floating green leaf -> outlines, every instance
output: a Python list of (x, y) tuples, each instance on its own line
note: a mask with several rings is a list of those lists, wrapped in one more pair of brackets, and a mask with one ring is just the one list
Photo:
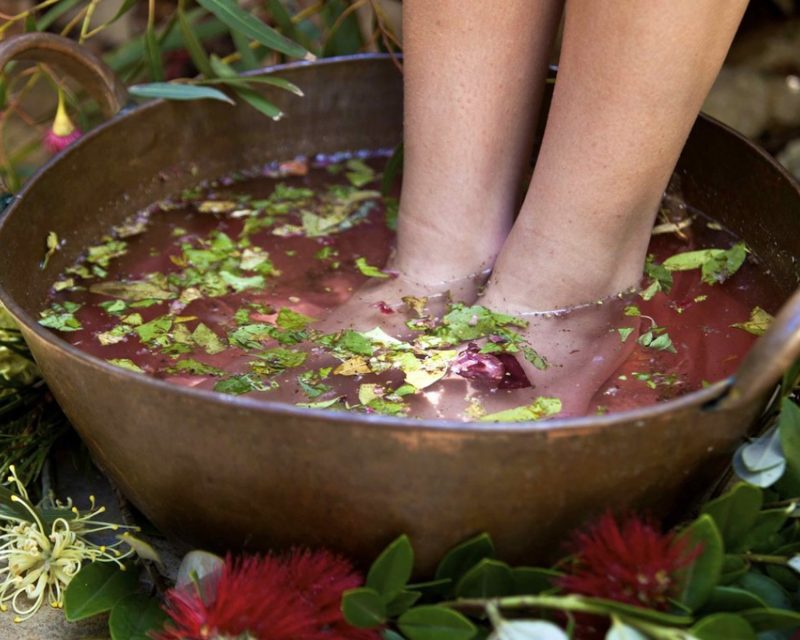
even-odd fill
[(774, 320), (773, 316), (759, 306), (755, 306), (751, 311), (749, 319), (745, 322), (732, 324), (731, 327), (739, 328), (752, 334), (758, 336), (764, 335)]
[(553, 416), (559, 413), (563, 407), (560, 398), (538, 397), (532, 404), (501, 411), (480, 417), (480, 422), (515, 422), (534, 421)]

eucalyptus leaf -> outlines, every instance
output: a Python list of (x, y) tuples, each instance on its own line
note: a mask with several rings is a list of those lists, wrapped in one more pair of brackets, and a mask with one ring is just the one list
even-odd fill
[(743, 617), (729, 613), (720, 613), (704, 617), (689, 630), (690, 635), (698, 640), (756, 640), (756, 633), (752, 626)]
[(742, 460), (749, 470), (756, 471), (770, 469), (780, 464), (785, 464), (785, 458), (780, 443), (780, 436), (777, 427), (772, 427), (757, 439), (743, 447)]
[(160, 44), (151, 24), (146, 28), (144, 39), (146, 59), (150, 77), (153, 82), (161, 82), (165, 79), (165, 75)]
[(410, 640), (471, 640), (477, 635), (477, 629), (474, 624), (461, 614), (445, 607), (431, 605), (412, 608), (398, 618), (397, 624), (401, 632)]
[(275, 121), (280, 120), (284, 114), (280, 109), (257, 92), (251, 89), (244, 87), (235, 86), (234, 90), (238, 97), (242, 99), (258, 111)]
[(407, 583), (412, 573), (414, 562), (414, 552), (408, 536), (404, 534), (395, 539), (380, 555), (372, 564), (366, 579), (366, 587), (373, 589), (379, 594), (386, 604), (396, 597)]
[(214, 14), (221, 21), (232, 29), (250, 38), (271, 49), (292, 57), (304, 58), (312, 61), (316, 57), (303, 47), (284, 36), (249, 13), (240, 8), (234, 0), (197, 0), (198, 4)]
[(233, 100), (224, 93), (211, 87), (169, 82), (156, 82), (152, 83), (129, 86), (129, 93), (135, 97), (146, 98), (159, 98), (182, 101), (204, 99), (213, 99), (231, 104), (235, 104)]
[(386, 605), (378, 592), (373, 589), (363, 587), (345, 591), (342, 598), (342, 611), (346, 621), (351, 625), (358, 628), (370, 628), (382, 624), (386, 618)]
[(751, 444), (745, 443), (738, 448), (734, 455), (732, 463), (733, 469), (737, 477), (751, 485), (763, 488), (768, 488), (777, 482), (784, 474), (786, 467), (785, 457), (782, 462), (770, 468), (754, 471), (747, 467), (743, 459), (744, 453), (744, 449)]
[(117, 602), (128, 595), (136, 592), (138, 587), (138, 576), (136, 571), (124, 570), (114, 563), (108, 562), (93, 562), (83, 566), (70, 582), (65, 592), (64, 599), (64, 610), (67, 621), (73, 622), (94, 616), (112, 609)]
[(720, 579), (723, 564), (724, 550), (722, 538), (713, 518), (707, 514), (703, 514), (681, 533), (681, 538), (688, 540), (690, 545), (702, 545), (702, 551), (695, 561), (686, 570), (684, 579), (685, 585), (682, 593), (678, 600), (692, 611), (699, 609), (709, 597)]
[(162, 609), (159, 600), (140, 594), (131, 594), (116, 603), (111, 612), (109, 619), (109, 629), (112, 640), (152, 640), (152, 633), (160, 631), (163, 627), (168, 618)]
[(196, 68), (205, 76), (210, 79), (214, 74), (210, 64), (208, 55), (189, 21), (181, 3), (178, 10), (178, 24), (184, 45), (192, 60)]

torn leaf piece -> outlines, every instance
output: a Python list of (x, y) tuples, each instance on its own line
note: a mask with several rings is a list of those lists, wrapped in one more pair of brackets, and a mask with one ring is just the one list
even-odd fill
[(65, 301), (62, 303), (53, 303), (50, 308), (40, 313), (41, 317), (39, 324), (48, 328), (64, 332), (78, 331), (82, 329), (82, 325), (79, 320), (75, 317), (75, 313), (80, 309), (81, 305), (73, 302)]
[(745, 244), (740, 242), (735, 244), (729, 249), (703, 249), (676, 254), (664, 261), (663, 266), (670, 271), (682, 271), (700, 268), (702, 281), (710, 285), (722, 283), (738, 271), (746, 259), (748, 250)]
[(281, 347), (276, 347), (266, 350), (256, 356), (256, 360), (250, 362), (250, 367), (254, 372), (262, 375), (269, 376), (285, 371), (286, 369), (298, 367), (306, 360), (307, 354), (304, 352), (288, 349)]
[(350, 376), (363, 375), (372, 372), (366, 359), (362, 356), (356, 356), (345, 361), (335, 368), (333, 372), (334, 375)]
[(135, 363), (131, 360), (126, 358), (118, 358), (114, 359), (109, 359), (105, 361), (119, 368), (138, 373), (144, 373), (146, 372)]
[(454, 361), (458, 354), (458, 350), (428, 350), (423, 358), (418, 358), (415, 354), (408, 352), (395, 353), (389, 357), (394, 367), (402, 370), (405, 375), (405, 383), (411, 385), (418, 390), (426, 388), (443, 378), (447, 373), (450, 364)]
[(268, 385), (263, 382), (253, 373), (240, 375), (231, 377), (220, 381), (215, 384), (214, 389), (216, 391), (233, 395), (239, 395), (255, 391), (267, 391), (273, 388), (273, 385)]
[(320, 381), (325, 379), (331, 374), (331, 367), (326, 367), (315, 371), (306, 371), (297, 376), (298, 383), (305, 394), (312, 399), (317, 397), (331, 390), (331, 386)]
[(227, 375), (225, 371), (213, 366), (191, 358), (187, 358), (179, 361), (165, 371), (171, 374), (178, 374), (182, 373), (186, 374), (202, 376), (212, 376), (219, 377)]
[(773, 316), (759, 306), (755, 306), (752, 310), (748, 321), (741, 323), (735, 323), (730, 326), (741, 329), (757, 336), (763, 335), (771, 325), (774, 320)]
[(305, 327), (317, 320), (315, 318), (296, 312), (288, 308), (282, 308), (279, 310), (275, 323), (281, 328), (287, 330), (301, 330), (307, 328)]
[(46, 242), (46, 252), (39, 267), (43, 270), (46, 269), (50, 259), (60, 248), (60, 242), (58, 236), (53, 230), (47, 233)]
[(647, 301), (652, 299), (658, 292), (669, 293), (673, 283), (673, 277), (671, 272), (662, 264), (655, 263), (653, 255), (648, 255), (645, 265), (645, 274), (650, 280), (649, 284), (640, 294), (641, 298)]
[(355, 187), (360, 188), (371, 182), (376, 178), (374, 169), (368, 165), (363, 160), (357, 159), (351, 159), (346, 163), (347, 171), (346, 176), (351, 184)]
[(94, 284), (89, 288), (90, 292), (124, 301), (161, 300), (168, 300), (176, 298), (177, 294), (169, 289), (164, 279), (152, 277), (159, 274), (153, 274), (149, 279), (134, 281), (111, 281)]
[(664, 327), (653, 326), (651, 329), (640, 335), (637, 341), (642, 346), (656, 350), (677, 353), (669, 335)]
[(384, 279), (388, 279), (389, 275), (377, 268), (367, 263), (365, 258), (360, 257), (355, 260), (355, 265), (362, 274), (369, 277)]
[(538, 397), (532, 404), (502, 411), (486, 415), (478, 419), (482, 422), (514, 422), (535, 421), (558, 414), (562, 408), (562, 403), (560, 399), (555, 397)]
[(191, 338), (193, 342), (204, 350), (207, 354), (212, 355), (219, 353), (225, 350), (226, 346), (213, 330), (211, 330), (208, 326), (201, 322), (197, 326), (191, 334)]
[(491, 311), (485, 307), (479, 305), (469, 306), (457, 303), (451, 305), (448, 312), (442, 319), (442, 324), (436, 331), (436, 336), (442, 338), (444, 342), (451, 344), (457, 344), (465, 341), (474, 340), (496, 334), (506, 337), (503, 328), (510, 326), (525, 328), (528, 324), (524, 319)]

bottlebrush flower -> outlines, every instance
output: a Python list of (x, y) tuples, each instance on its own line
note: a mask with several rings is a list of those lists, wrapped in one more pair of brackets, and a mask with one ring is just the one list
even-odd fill
[(698, 546), (690, 547), (688, 542), (672, 533), (663, 534), (651, 524), (636, 517), (629, 517), (620, 524), (611, 514), (607, 514), (585, 532), (578, 533), (575, 539), (576, 550), (571, 570), (558, 581), (558, 586), (570, 593), (603, 598), (657, 610), (666, 610), (670, 599), (677, 596), (681, 586), (680, 572), (696, 559), (701, 550)]
[(379, 640), (378, 632), (351, 628), (344, 620), (340, 610), (342, 591), (362, 584), (361, 578), (347, 561), (324, 551), (294, 551), (287, 558), (250, 556), (237, 562), (228, 557), (220, 573), (205, 584), (172, 590), (167, 594), (165, 610), (171, 619), (164, 631), (152, 636), (158, 640)]
[(46, 133), (43, 140), (44, 147), (52, 153), (56, 153), (64, 149), (81, 137), (82, 133), (74, 124), (67, 113), (63, 91), (58, 91), (58, 105), (56, 115), (54, 119), (52, 127)]

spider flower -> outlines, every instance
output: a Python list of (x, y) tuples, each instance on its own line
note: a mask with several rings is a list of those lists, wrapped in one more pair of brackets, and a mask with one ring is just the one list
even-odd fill
[(46, 602), (56, 608), (62, 608), (65, 589), (85, 561), (114, 562), (123, 568), (122, 560), (134, 552), (132, 548), (122, 553), (118, 548), (124, 541), (105, 546), (96, 544), (87, 537), (103, 532), (112, 532), (131, 527), (98, 521), (96, 517), (105, 511), (105, 507), (97, 507), (94, 498), (90, 498), (91, 508), (83, 514), (69, 500), (65, 503), (50, 500), (36, 508), (30, 501), (26, 489), (17, 476), (15, 468), (11, 466), (8, 482), (16, 489), (16, 494), (7, 490), (8, 503), (0, 513), (0, 608), (4, 612), (10, 606), (15, 614), (15, 623), (30, 618)]
[(57, 111), (52, 126), (46, 133), (43, 140), (44, 147), (52, 153), (56, 153), (64, 149), (81, 137), (82, 133), (71, 120), (67, 112), (63, 91), (58, 91), (58, 104)]
[(633, 605), (662, 611), (668, 608), (670, 598), (676, 597), (682, 585), (682, 571), (695, 560), (701, 550), (699, 546), (690, 546), (686, 539), (677, 537), (674, 533), (662, 533), (651, 524), (636, 517), (629, 517), (620, 523), (610, 514), (605, 514), (598, 522), (575, 538), (575, 554), (571, 570), (557, 582), (563, 590), (577, 594), (609, 599)]
[(198, 584), (174, 589), (167, 593), (165, 609), (171, 620), (162, 632), (153, 635), (156, 640), (377, 640), (381, 637), (374, 631), (351, 628), (344, 620), (340, 610), (342, 591), (361, 584), (361, 578), (346, 561), (325, 551), (294, 551), (288, 557), (250, 556), (236, 561), (228, 557), (220, 572)]

